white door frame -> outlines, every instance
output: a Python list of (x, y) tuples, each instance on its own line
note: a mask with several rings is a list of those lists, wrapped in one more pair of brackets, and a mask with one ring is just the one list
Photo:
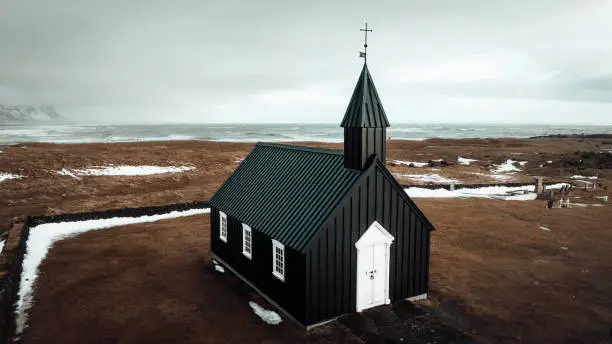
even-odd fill
[[(356, 285), (356, 311), (360, 312), (365, 309), (383, 304), (390, 304), (389, 291), (390, 255), (390, 246), (394, 239), (394, 237), (381, 225), (375, 220), (355, 244), (357, 251), (357, 262)], [(371, 247), (375, 245), (380, 245), (384, 243), (385, 249), (385, 270), (383, 278), (384, 278), (384, 301), (376, 304), (369, 304), (365, 305), (360, 303), (360, 273), (362, 269), (361, 262), (359, 255), (362, 250), (367, 247)]]

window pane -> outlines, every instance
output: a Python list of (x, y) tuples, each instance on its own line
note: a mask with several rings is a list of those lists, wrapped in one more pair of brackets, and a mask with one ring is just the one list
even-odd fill
[(220, 227), (220, 231), (219, 235), (222, 240), (225, 241), (227, 240), (227, 234), (228, 228), (227, 217), (222, 214), (221, 216)]
[(273, 272), (275, 276), (284, 281), (284, 264), (285, 266), (284, 258), (285, 254), (284, 253), (284, 246), (276, 240), (273, 240)]
[(252, 245), (252, 232), (250, 227), (246, 225), (243, 224), (243, 252), (249, 256), (251, 255)]

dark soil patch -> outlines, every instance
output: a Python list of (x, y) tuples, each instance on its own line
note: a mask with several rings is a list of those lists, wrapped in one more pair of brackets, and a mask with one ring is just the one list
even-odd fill
[(578, 170), (587, 169), (612, 169), (612, 153), (608, 152), (583, 152), (577, 151), (572, 154), (568, 154), (561, 156), (560, 161), (560, 166), (562, 167), (573, 168)]

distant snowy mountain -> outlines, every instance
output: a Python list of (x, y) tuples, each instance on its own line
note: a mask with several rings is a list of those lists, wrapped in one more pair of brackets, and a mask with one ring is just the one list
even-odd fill
[(0, 104), (0, 123), (5, 122), (17, 122), (21, 123), (26, 122), (32, 123), (41, 122), (63, 122), (67, 119), (61, 116), (60, 116), (52, 106), (35, 107), (33, 106), (12, 106)]

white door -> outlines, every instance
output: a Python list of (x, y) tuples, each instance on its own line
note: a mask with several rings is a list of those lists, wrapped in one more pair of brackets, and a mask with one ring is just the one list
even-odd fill
[(357, 249), (357, 270), (356, 287), (357, 293), (356, 308), (358, 312), (364, 309), (384, 304), (390, 302), (389, 297), (389, 257), (390, 247), (393, 237), (375, 221), (355, 245)]
[(386, 261), (385, 254), (386, 249), (384, 244), (376, 244), (360, 249), (358, 259), (362, 260), (360, 265), (361, 271), (358, 277), (362, 280), (358, 282), (360, 287), (359, 289), (360, 295), (358, 296), (360, 303), (362, 309), (373, 307), (385, 303), (385, 281), (386, 269), (385, 265)]

